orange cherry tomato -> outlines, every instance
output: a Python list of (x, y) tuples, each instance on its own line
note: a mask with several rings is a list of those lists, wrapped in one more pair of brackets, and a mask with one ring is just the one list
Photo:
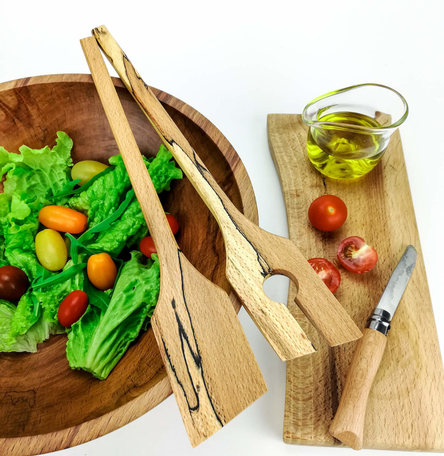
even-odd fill
[(151, 236), (147, 236), (141, 240), (139, 247), (142, 253), (150, 259), (152, 254), (157, 253), (154, 243), (154, 242)]
[(59, 307), (57, 316), (59, 321), (62, 326), (67, 327), (72, 326), (75, 322), (79, 320), (86, 311), (88, 306), (89, 300), (87, 295), (84, 291), (80, 290), (75, 290), (68, 295), (62, 302)]
[(56, 231), (65, 232), (72, 234), (78, 234), (84, 232), (87, 226), (87, 217), (83, 214), (67, 207), (52, 205), (54, 206), (47, 206), (41, 209), (39, 213), (39, 221), (45, 226)]
[(173, 235), (176, 235), (179, 230), (179, 224), (175, 217), (170, 214), (166, 214), (166, 217), (171, 229), (173, 233)]
[(344, 223), (347, 217), (347, 209), (345, 203), (340, 198), (333, 195), (324, 195), (314, 200), (309, 207), (308, 214), (309, 219), (313, 226), (319, 230), (326, 232), (335, 230), (341, 227)]
[(110, 289), (114, 286), (115, 280), (117, 276), (117, 267), (109, 254), (104, 253), (92, 255), (88, 260), (87, 265), (87, 274), (89, 279), (94, 286), (100, 290), (104, 291)]

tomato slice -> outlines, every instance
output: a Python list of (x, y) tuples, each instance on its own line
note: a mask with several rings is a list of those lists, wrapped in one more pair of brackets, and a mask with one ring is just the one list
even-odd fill
[(376, 250), (367, 244), (363, 238), (356, 236), (352, 236), (343, 240), (339, 245), (337, 251), (337, 257), (341, 265), (350, 272), (361, 274), (370, 271), (377, 264), (378, 257)]
[(336, 292), (341, 282), (341, 277), (340, 273), (336, 267), (332, 263), (327, 260), (323, 258), (313, 258), (308, 260), (309, 263), (313, 268), (318, 275), (323, 281), (332, 293)]

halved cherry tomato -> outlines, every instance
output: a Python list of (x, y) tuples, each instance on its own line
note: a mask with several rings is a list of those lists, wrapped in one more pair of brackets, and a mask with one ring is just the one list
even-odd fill
[(378, 256), (376, 250), (368, 245), (362, 237), (352, 236), (343, 240), (338, 247), (337, 252), (337, 257), (340, 263), (343, 267), (351, 272), (361, 274), (369, 271), (377, 264)]
[(27, 290), (29, 286), (29, 281), (27, 276), (25, 272), (19, 268), (12, 266), (4, 266), (0, 268), (0, 299), (11, 301), (19, 300), (22, 296)]
[(72, 209), (62, 206), (57, 206), (53, 205), (51, 206), (47, 206), (41, 209), (39, 213), (39, 221), (45, 226), (56, 231), (66, 232), (72, 234), (78, 234), (86, 230), (87, 224), (87, 217), (83, 214)]
[(57, 271), (63, 268), (67, 261), (67, 248), (65, 242), (59, 232), (51, 229), (45, 229), (38, 233), (37, 234), (35, 240), (35, 248), (37, 257), (43, 267), (51, 271)]
[(309, 264), (312, 266), (315, 271), (332, 293), (336, 292), (341, 282), (341, 277), (340, 273), (336, 267), (332, 263), (327, 260), (323, 258), (313, 258), (308, 260)]
[(171, 229), (173, 233), (173, 235), (176, 235), (179, 230), (179, 224), (177, 220), (170, 214), (166, 214), (166, 217)]
[(88, 182), (96, 175), (100, 173), (105, 170), (108, 166), (100, 162), (95, 161), (91, 160), (86, 160), (78, 162), (74, 165), (71, 171), (71, 176), (73, 180), (80, 179), (79, 185), (82, 186)]
[(100, 290), (104, 291), (113, 288), (117, 274), (117, 267), (109, 254), (105, 253), (101, 253), (90, 256), (87, 263), (87, 274), (89, 279), (94, 286)]
[(345, 204), (339, 197), (332, 195), (324, 195), (314, 200), (309, 207), (308, 214), (309, 219), (313, 226), (319, 230), (328, 232), (340, 228), (344, 223), (347, 217), (347, 209)]
[(75, 322), (79, 320), (86, 311), (88, 306), (89, 300), (87, 295), (84, 291), (80, 290), (75, 290), (68, 295), (62, 302), (59, 307), (57, 316), (60, 323), (63, 327), (68, 327), (72, 326)]
[(150, 259), (152, 254), (157, 253), (154, 243), (154, 242), (151, 236), (147, 236), (140, 241), (139, 247), (142, 253)]

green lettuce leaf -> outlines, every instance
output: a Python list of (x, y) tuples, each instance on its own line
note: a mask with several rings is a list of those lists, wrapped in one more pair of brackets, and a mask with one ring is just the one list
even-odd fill
[(52, 334), (59, 334), (65, 332), (63, 327), (58, 324), (50, 323), (45, 320), (41, 317), (25, 334), (14, 337), (10, 335), (11, 326), (14, 315), (17, 311), (17, 307), (13, 303), (4, 300), (0, 300), (0, 352), (31, 352), (33, 353), (37, 351), (37, 345), (47, 339)]
[(107, 230), (100, 233), (94, 242), (87, 244), (87, 247), (93, 250), (108, 252), (111, 256), (118, 256), (119, 254), (125, 246), (128, 238), (136, 234), (142, 227), (147, 227), (142, 213), (138, 201), (134, 200), (128, 207), (119, 219)]
[(175, 163), (172, 159), (172, 155), (164, 145), (161, 145), (156, 157), (150, 162), (148, 168), (151, 179), (157, 192), (160, 193), (165, 190), (169, 191), (172, 179), (182, 179), (182, 171), (176, 167)]
[[(60, 304), (72, 291), (79, 290), (83, 290), (84, 278), (84, 272), (81, 270), (71, 277), (64, 281), (51, 286), (39, 288), (34, 290), (33, 293), (43, 310), (43, 316), (46, 321), (54, 323), (58, 323), (57, 314)], [(69, 260), (64, 267), (62, 271), (63, 272), (69, 269), (73, 265), (73, 261)], [(57, 277), (58, 273), (53, 276)]]
[(98, 179), (86, 190), (75, 196), (69, 200), (69, 207), (85, 214), (88, 219), (88, 228), (91, 228), (103, 221), (113, 214), (119, 206), (127, 192), (132, 187), (122, 159), (119, 155), (109, 158), (110, 165), (116, 165), (112, 170)]
[(82, 369), (91, 373), (99, 379), (106, 379), (111, 371), (121, 358), (130, 344), (138, 335), (152, 314), (157, 301), (160, 287), (160, 273), (157, 255), (154, 262), (150, 261), (145, 266), (141, 262), (142, 256), (141, 252), (132, 252), (132, 257), (123, 267), (107, 309), (103, 313), (97, 307), (89, 306), (86, 312), (78, 322), (74, 323), (68, 336), (67, 351), (67, 358), (72, 369)]
[[(23, 145), (20, 149), (20, 154), (9, 153), (4, 148), (0, 148), (0, 175), (6, 175), (4, 186), (4, 193), (0, 194), (0, 265), (10, 264), (23, 270), (31, 282), (40, 277), (45, 277), (50, 274), (39, 263), (36, 256), (34, 239), (39, 228), (38, 214), (41, 208), (48, 204), (47, 198), (59, 193), (71, 181), (69, 167), (72, 163), (71, 157), (72, 141), (64, 132), (58, 132), (56, 144), (53, 148), (33, 149)], [(41, 323), (42, 328), (36, 325), (40, 320), (41, 310), (38, 300), (30, 287), (27, 292), (19, 301), (16, 309), (12, 315), (7, 336), (2, 330), (2, 337), (8, 337), (10, 341), (26, 334), (32, 327), (39, 329), (52, 331), (53, 326)], [(58, 204), (62, 204), (67, 200), (61, 198), (54, 201)]]
[[(106, 231), (102, 231), (93, 241), (88, 243), (87, 247), (93, 250), (103, 251), (108, 253), (113, 256), (118, 256), (125, 246), (131, 247), (131, 246), (139, 243), (141, 239), (149, 233), (142, 213), (138, 201), (134, 200), (125, 211), (119, 219), (114, 222)], [(171, 180), (182, 178), (182, 171), (176, 167), (170, 152), (162, 145), (158, 153), (154, 159), (148, 160), (144, 159), (155, 188), (158, 193), (170, 189)], [(124, 165), (120, 156), (114, 156), (113, 161), (116, 166), (116, 171), (119, 166)], [(121, 192), (118, 198), (120, 202), (124, 196)], [(104, 176), (103, 178), (104, 182), (108, 176)], [(105, 216), (99, 219), (104, 220)]]
[[(0, 195), (0, 225), (2, 237), (2, 247), (0, 251), (0, 258), (4, 259), (6, 263), (22, 268), (30, 276), (35, 270), (35, 264), (36, 262), (34, 240), (39, 225), (38, 212), (34, 210), (33, 205), (29, 205), (14, 194), (10, 195), (4, 193)], [(18, 258), (26, 253), (28, 258)]]
[(25, 334), (39, 319), (39, 313), (35, 311), (35, 303), (32, 294), (32, 290), (28, 289), (28, 290), (20, 299), (17, 306), (16, 311), (13, 316), (11, 323), (9, 335), (14, 338), (21, 335)]
[(67, 185), (70, 180), (70, 171), (68, 167), (72, 165), (71, 152), (73, 142), (65, 132), (57, 132), (58, 139), (56, 141), (56, 145), (52, 149), (48, 146), (41, 149), (31, 149), (27, 146), (20, 147), (20, 154), (11, 153), (7, 152), (4, 148), (0, 147), (0, 164), (1, 168), (0, 175), (6, 174), (7, 178), (4, 184), (4, 192), (10, 195), (14, 194), (20, 197), (20, 199), (27, 202), (39, 199), (44, 199), (56, 195)]

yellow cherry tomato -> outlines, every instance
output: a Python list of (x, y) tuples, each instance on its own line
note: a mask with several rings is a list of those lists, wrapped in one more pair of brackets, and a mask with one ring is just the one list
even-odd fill
[(39, 213), (39, 221), (46, 227), (57, 231), (66, 232), (72, 234), (78, 234), (84, 232), (87, 226), (87, 217), (83, 214), (67, 207), (51, 205), (52, 206), (47, 206), (41, 209)]
[(79, 162), (74, 165), (71, 171), (71, 176), (73, 180), (80, 179), (79, 185), (81, 186), (88, 182), (96, 175), (105, 170), (108, 166), (102, 163), (96, 161), (90, 160), (85, 160)]
[(65, 265), (67, 261), (67, 250), (65, 242), (62, 237), (57, 231), (50, 229), (46, 229), (36, 234), (35, 243), (36, 255), (42, 266), (51, 271), (57, 271), (62, 269)]
[(107, 290), (113, 287), (118, 272), (115, 264), (109, 254), (104, 253), (92, 255), (88, 260), (87, 265), (87, 270), (88, 278), (95, 287), (103, 291)]

